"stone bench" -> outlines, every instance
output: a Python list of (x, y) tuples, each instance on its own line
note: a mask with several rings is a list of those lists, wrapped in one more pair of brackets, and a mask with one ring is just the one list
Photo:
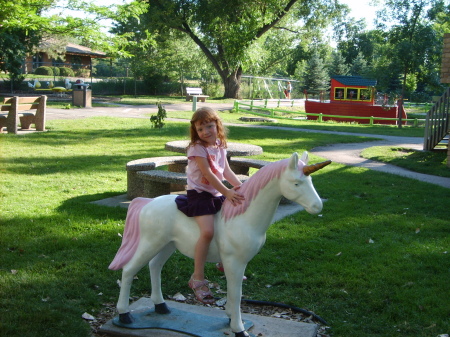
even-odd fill
[(240, 117), (239, 120), (249, 122), (269, 122), (276, 123), (277, 121), (276, 119), (261, 117)]
[(249, 175), (249, 168), (254, 168), (259, 169), (266, 165), (270, 163), (269, 161), (254, 159), (235, 157), (231, 157), (229, 163), (230, 167), (235, 174), (240, 174)]
[[(159, 170), (151, 170), (149, 171), (143, 171), (137, 172), (137, 176), (143, 181), (144, 197), (149, 198), (154, 198), (163, 195), (170, 194), (172, 190), (171, 187), (173, 184), (178, 185), (187, 185), (187, 177), (186, 173), (165, 171)], [(237, 176), (241, 182), (245, 182), (250, 177), (243, 175), (237, 175)], [(232, 185), (225, 181), (223, 182), (228, 188), (232, 188)]]
[[(156, 167), (168, 165), (169, 171), (176, 172), (185, 172), (185, 168), (187, 164), (187, 157), (183, 156), (169, 156), (167, 157), (160, 157), (144, 158), (128, 162), (126, 166), (127, 176), (127, 197), (131, 200), (137, 197), (144, 197), (144, 185), (142, 180), (137, 174), (138, 172), (143, 171), (155, 170)], [(174, 189), (181, 188), (181, 186), (173, 186)]]
[(30, 128), (31, 124), (35, 124), (36, 130), (39, 131), (45, 131), (46, 107), (47, 96), (43, 95), (38, 97), (20, 97), (18, 96), (5, 98), (3, 103), (0, 107), (0, 111), (6, 111), (7, 113), (0, 114), (0, 132), (3, 132), (3, 128), (6, 127), (8, 133), (17, 134), (19, 121), (20, 120), (21, 129), (26, 130)]
[[(129, 200), (139, 197), (153, 197), (164, 194), (168, 194), (171, 192), (184, 190), (187, 183), (187, 180), (185, 172), (187, 163), (187, 156), (168, 156), (166, 157), (158, 157), (144, 158), (128, 162), (126, 166), (127, 176), (127, 196)], [(271, 162), (256, 159), (240, 158), (230, 158), (230, 166), (235, 174), (237, 174), (241, 181), (248, 179), (249, 171), (250, 167), (259, 169)], [(147, 192), (145, 186), (145, 181), (153, 181), (159, 177), (161, 178), (161, 186), (156, 181), (152, 187), (148, 187)], [(158, 167), (168, 165), (168, 171), (154, 170)], [(150, 188), (157, 192), (149, 193)], [(181, 173), (179, 174), (171, 174), (173, 173)], [(146, 185), (151, 185), (151, 182)], [(142, 172), (146, 172), (144, 175)]]

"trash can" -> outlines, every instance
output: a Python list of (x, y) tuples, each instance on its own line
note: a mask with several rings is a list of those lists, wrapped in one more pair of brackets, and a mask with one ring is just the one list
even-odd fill
[(75, 84), (72, 93), (73, 94), (73, 98), (72, 102), (73, 106), (80, 106), (86, 108), (91, 108), (92, 106), (92, 91), (88, 88), (88, 84)]

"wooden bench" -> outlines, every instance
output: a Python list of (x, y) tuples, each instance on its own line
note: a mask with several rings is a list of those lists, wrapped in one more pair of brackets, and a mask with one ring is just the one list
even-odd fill
[[(1, 107), (1, 111), (7, 111), (7, 113), (0, 113), (0, 132), (3, 132), (3, 128), (6, 127), (8, 133), (18, 134), (18, 121), (20, 120), (21, 129), (26, 130), (30, 128), (31, 124), (35, 124), (36, 131), (45, 131), (46, 104), (47, 96), (43, 95), (38, 97), (17, 97), (19, 96), (5, 98), (3, 104)], [(35, 112), (30, 110), (36, 110)]]
[[(144, 185), (144, 197), (149, 198), (153, 198), (171, 193), (171, 185), (175, 184), (178, 185), (187, 185), (187, 177), (186, 173), (179, 172), (175, 172), (156, 170), (151, 170), (149, 171), (143, 171), (137, 172), (137, 176), (143, 181)], [(236, 175), (243, 183), (250, 177), (243, 175)], [(229, 188), (233, 187), (226, 181), (223, 183)]]
[(194, 96), (197, 97), (197, 101), (206, 102), (206, 98), (210, 97), (206, 95), (203, 95), (202, 90), (201, 88), (186, 87), (186, 101), (192, 101)]

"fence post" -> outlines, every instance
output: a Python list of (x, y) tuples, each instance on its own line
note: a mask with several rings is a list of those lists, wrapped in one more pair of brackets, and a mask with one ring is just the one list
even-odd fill
[(253, 111), (253, 105), (254, 101), (252, 98), (250, 105), (250, 111)]
[(265, 101), (264, 108), (267, 108), (268, 103), (268, 99), (266, 97)]
[(294, 105), (294, 99), (292, 99), (291, 102), (291, 107), (295, 106)]
[(193, 98), (192, 111), (195, 112), (196, 110), (197, 101), (197, 97), (194, 95), (192, 96)]
[(370, 124), (369, 122), (370, 126), (373, 126), (374, 118), (372, 115), (370, 118)]
[(321, 123), (323, 121), (323, 117), (322, 119), (323, 115), (321, 112), (318, 117), (318, 121)]
[(281, 107), (280, 106), (280, 103), (281, 99), (278, 99), (277, 108)]
[(238, 100), (235, 100), (234, 105), (234, 109), (237, 114), (239, 111), (239, 104)]
[(418, 127), (418, 118), (415, 118), (414, 121), (414, 127)]

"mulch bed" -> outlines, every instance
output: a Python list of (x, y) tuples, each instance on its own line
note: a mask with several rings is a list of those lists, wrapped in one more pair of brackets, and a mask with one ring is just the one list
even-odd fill
[[(314, 314), (310, 315), (288, 308), (284, 308), (274, 305), (264, 305), (248, 303), (244, 300), (241, 304), (241, 309), (242, 313), (247, 313), (251, 314), (276, 318), (300, 322), (317, 324), (319, 328), (316, 337), (328, 337), (332, 336), (326, 330), (330, 328), (325, 325), (316, 318)], [(108, 335), (99, 332), (100, 327), (117, 315), (116, 310), (116, 303), (104, 303), (104, 309), (95, 316), (95, 320), (89, 321), (92, 331), (92, 337), (105, 337)], [(196, 300), (192, 294), (182, 295), (178, 293), (169, 299), (176, 300), (191, 305), (204, 305)], [(217, 307), (224, 310), (223, 304), (224, 300), (219, 300), (213, 305), (207, 305), (213, 307)], [(130, 300), (135, 301), (139, 299), (139, 297), (134, 297)], [(271, 336), (260, 336), (258, 337), (269, 337)]]

